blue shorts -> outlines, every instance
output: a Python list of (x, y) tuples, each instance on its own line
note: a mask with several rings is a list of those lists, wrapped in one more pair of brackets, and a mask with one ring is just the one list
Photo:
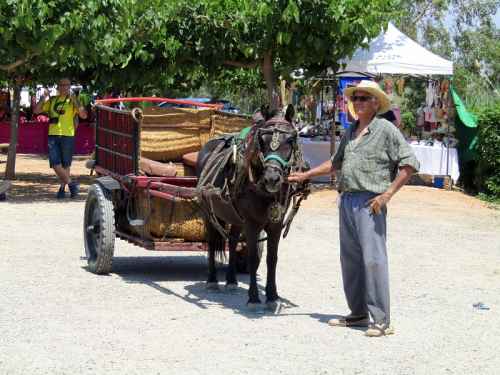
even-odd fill
[(74, 149), (74, 137), (68, 136), (60, 136), (48, 135), (48, 147), (49, 163), (51, 168), (58, 165), (62, 165), (63, 169), (71, 166)]

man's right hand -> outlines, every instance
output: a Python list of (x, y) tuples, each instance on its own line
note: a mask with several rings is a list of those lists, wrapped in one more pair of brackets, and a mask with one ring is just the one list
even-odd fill
[(301, 182), (307, 179), (307, 172), (293, 172), (287, 177), (288, 182)]

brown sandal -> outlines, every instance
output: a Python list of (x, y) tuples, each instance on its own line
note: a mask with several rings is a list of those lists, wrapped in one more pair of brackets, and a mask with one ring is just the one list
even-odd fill
[(370, 324), (369, 328), (365, 331), (365, 336), (372, 337), (378, 337), (390, 335), (394, 334), (394, 329), (392, 326), (385, 324)]

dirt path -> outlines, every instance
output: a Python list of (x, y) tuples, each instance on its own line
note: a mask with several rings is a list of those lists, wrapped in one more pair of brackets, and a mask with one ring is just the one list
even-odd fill
[[(429, 188), (405, 187), (392, 201), (389, 208), (389, 242), (392, 312), (397, 335), (379, 339), (364, 338), (363, 331), (328, 327), (325, 322), (334, 315), (346, 312), (339, 267), (338, 218), (333, 191), (317, 191), (305, 202), (294, 223), (288, 238), (282, 242), (278, 267), (278, 289), (285, 305), (279, 315), (250, 313), (245, 307), (248, 276), (241, 275), (239, 288), (233, 293), (205, 291), (206, 258), (204, 253), (153, 253), (117, 240), (113, 271), (108, 277), (90, 274), (83, 259), (82, 227), (84, 199), (55, 201), (57, 182), (48, 169), (48, 162), (37, 157), (19, 156), (17, 167), (21, 180), (15, 182), (8, 201), (0, 203), (0, 284), (0, 374), (353, 374), (499, 374), (500, 360), (497, 353), (500, 340), (500, 211), (488, 208), (478, 200), (459, 193)], [(87, 174), (81, 159), (72, 167), (75, 173)], [(265, 286), (265, 267), (260, 268), (259, 286)], [(490, 310), (478, 310), (472, 306), (482, 301)], [(84, 189), (90, 177), (79, 177)]]

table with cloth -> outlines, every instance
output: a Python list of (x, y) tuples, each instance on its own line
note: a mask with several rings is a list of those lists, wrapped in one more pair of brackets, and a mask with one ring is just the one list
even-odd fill
[(448, 149), (443, 146), (436, 146), (414, 145), (412, 144), (411, 146), (420, 164), (420, 169), (419, 173), (422, 173), (434, 175), (450, 175), (454, 183), (456, 183), (459, 177), (459, 166), (457, 148), (449, 148), (449, 157), (448, 154)]
[[(28, 121), (26, 122), (20, 122), (18, 126), (18, 139), (17, 152), (28, 154), (48, 154), (48, 129), (49, 125), (48, 121)], [(92, 153), (95, 146), (94, 125), (86, 122), (80, 122), (75, 133), (75, 155), (87, 155)], [(10, 143), (10, 123), (6, 122), (0, 122), (0, 143)]]
[[(458, 156), (456, 148), (449, 148), (449, 158), (447, 156), (448, 150), (446, 147), (437, 147), (411, 144), (411, 146), (414, 151), (418, 161), (420, 162), (420, 173), (435, 175), (450, 175), (454, 182), (458, 181), (459, 173), (459, 169)], [(312, 168), (320, 164), (330, 158), (330, 153), (331, 141), (315, 141), (305, 138), (300, 138), (300, 143), (305, 160), (310, 164)], [(322, 176), (313, 178), (313, 182), (330, 182), (330, 176)], [(448, 169), (447, 166), (447, 158), (448, 158)], [(336, 148), (338, 150), (338, 142)]]

